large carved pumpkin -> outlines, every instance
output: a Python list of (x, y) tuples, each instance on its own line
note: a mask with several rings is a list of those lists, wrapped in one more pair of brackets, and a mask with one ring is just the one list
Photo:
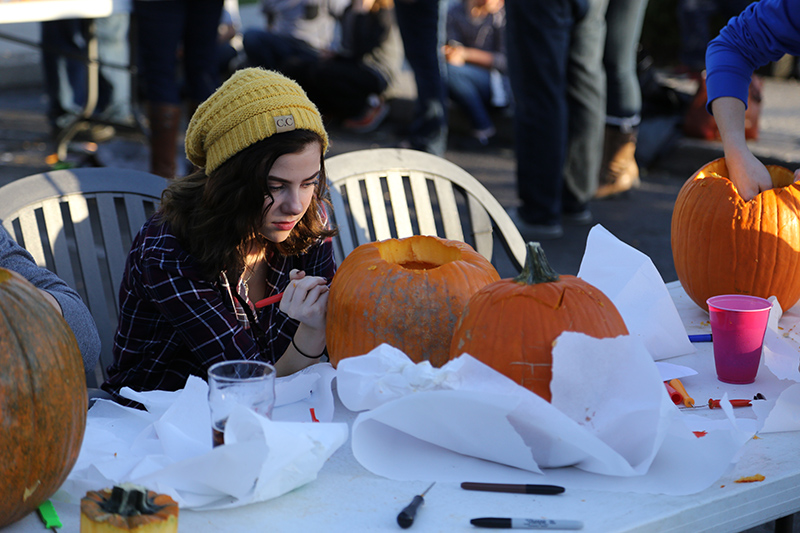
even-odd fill
[(552, 375), (552, 348), (557, 337), (564, 331), (580, 332), (598, 338), (614, 337), (628, 333), (623, 319), (610, 299), (597, 288), (575, 276), (559, 275), (552, 270), (539, 243), (529, 243), (525, 267), (518, 277), (499, 281), (485, 286), (470, 298), (455, 329), (450, 350), (451, 358), (467, 353), (548, 401), (551, 399), (550, 386)]
[(793, 173), (785, 168), (773, 165), (767, 166), (775, 188), (762, 192), (747, 203), (742, 199), (729, 178), (724, 158), (720, 158), (704, 166), (684, 184), (677, 197), (672, 216), (671, 239), (674, 263), (678, 277), (685, 291), (697, 305), (707, 310), (706, 299), (721, 294), (742, 294), (763, 297), (776, 296), (782, 308), (787, 309), (796, 303), (800, 297), (800, 185), (793, 183)]
[(447, 361), (453, 330), (465, 303), (479, 288), (500, 279), (496, 270), (486, 259), (465, 243), (428, 236), (413, 236), (403, 239), (394, 239), (364, 244), (356, 248), (344, 259), (331, 284), (328, 303), (326, 339), (330, 360), (334, 366), (343, 358), (365, 354), (383, 342), (400, 349), (415, 362), (426, 360), (438, 368)]
[(81, 354), (71, 329), (60, 315), (31, 284), (5, 269), (0, 269), (0, 418), (0, 495), (0, 528), (22, 518), (35, 509), (61, 486), (77, 460), (86, 424), (87, 394)]

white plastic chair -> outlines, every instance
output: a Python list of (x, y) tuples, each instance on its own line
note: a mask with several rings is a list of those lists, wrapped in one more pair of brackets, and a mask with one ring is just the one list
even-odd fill
[(333, 156), (325, 161), (334, 210), (333, 217), (340, 233), (334, 240), (336, 258), (339, 263), (355, 247), (368, 242), (419, 235), (432, 235), (468, 243), (491, 262), (498, 244), (502, 247), (516, 270), (520, 271), (525, 259), (525, 242), (508, 214), (490, 192), (475, 178), (459, 166), (443, 158), (420, 151), (404, 149), (381, 148), (356, 151)]
[(133, 238), (147, 218), (155, 211), (168, 181), (162, 177), (135, 170), (108, 168), (81, 168), (70, 170), (60, 170), (24, 177), (0, 188), (0, 221), (12, 237), (30, 252), (37, 264), (52, 271), (80, 294), (96, 322), (101, 342), (101, 355), (93, 376), (88, 377), (88, 385), (93, 388), (104, 381), (106, 368), (112, 361), (112, 349), (119, 308), (118, 295), (126, 258)]

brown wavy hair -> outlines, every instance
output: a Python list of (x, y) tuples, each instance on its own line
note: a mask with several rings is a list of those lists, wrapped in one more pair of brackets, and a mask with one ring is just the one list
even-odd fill
[[(174, 180), (163, 192), (159, 211), (163, 221), (169, 222), (172, 231), (186, 251), (198, 261), (209, 280), (214, 279), (221, 271), (238, 272), (243, 268), (245, 255), (254, 241), (266, 249), (284, 255), (296, 255), (304, 252), (322, 239), (335, 235), (337, 230), (329, 226), (327, 213), (332, 211), (327, 185), (321, 137), (310, 130), (296, 130), (275, 135), (259, 141), (237, 153), (208, 176), (202, 169), (185, 177)], [(320, 174), (315, 194), (304, 216), (284, 242), (276, 243), (267, 240), (260, 232), (265, 215), (271, 206), (264, 207), (264, 198), (272, 198), (268, 185), (268, 177), (275, 162), (282, 155), (299, 153), (311, 143), (320, 145)]]

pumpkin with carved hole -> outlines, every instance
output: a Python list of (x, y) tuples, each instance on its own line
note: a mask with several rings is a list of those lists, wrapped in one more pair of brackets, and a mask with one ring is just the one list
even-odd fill
[(359, 246), (344, 259), (331, 283), (327, 309), (326, 342), (331, 363), (335, 366), (341, 359), (365, 354), (384, 342), (402, 351), (415, 362), (428, 361), (437, 368), (447, 362), (453, 330), (465, 303), (478, 289), (501, 278), (492, 264), (466, 243), (429, 236), (412, 236), (407, 238), (368, 243)]
[(77, 460), (85, 430), (87, 406), (87, 392), (82, 358), (75, 338), (68, 324), (35, 287), (19, 275), (0, 268), (0, 406), (0, 478), (3, 488), (0, 500), (0, 528), (19, 520), (34, 510), (61, 486)]
[(776, 165), (767, 166), (775, 188), (762, 192), (746, 203), (727, 176), (728, 172), (724, 157), (709, 163), (696, 172), (682, 187), (674, 204), (671, 227), (671, 243), (676, 272), (684, 290), (697, 305), (707, 310), (706, 300), (710, 297), (725, 294), (741, 294), (763, 297), (776, 296), (783, 310), (792, 307), (800, 298), (800, 184), (794, 182), (793, 171)]
[(606, 338), (629, 334), (627, 328), (619, 312), (609, 298), (597, 288), (575, 276), (557, 274), (550, 266), (539, 243), (532, 242), (527, 245), (526, 263), (519, 276), (487, 285), (473, 295), (467, 303), (455, 329), (450, 348), (451, 358), (467, 353), (548, 401), (551, 399), (550, 384), (552, 376), (552, 348), (558, 336), (565, 331), (579, 332), (597, 338)]

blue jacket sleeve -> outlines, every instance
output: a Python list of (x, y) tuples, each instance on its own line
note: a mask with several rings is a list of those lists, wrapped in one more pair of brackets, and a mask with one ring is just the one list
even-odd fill
[(711, 103), (714, 99), (725, 96), (739, 98), (747, 105), (749, 84), (754, 70), (772, 61), (777, 61), (785, 54), (800, 55), (800, 3), (795, 0), (761, 0), (750, 5), (738, 16), (731, 19), (716, 38), (709, 43), (706, 53), (706, 79), (708, 95), (707, 110), (711, 113)]

